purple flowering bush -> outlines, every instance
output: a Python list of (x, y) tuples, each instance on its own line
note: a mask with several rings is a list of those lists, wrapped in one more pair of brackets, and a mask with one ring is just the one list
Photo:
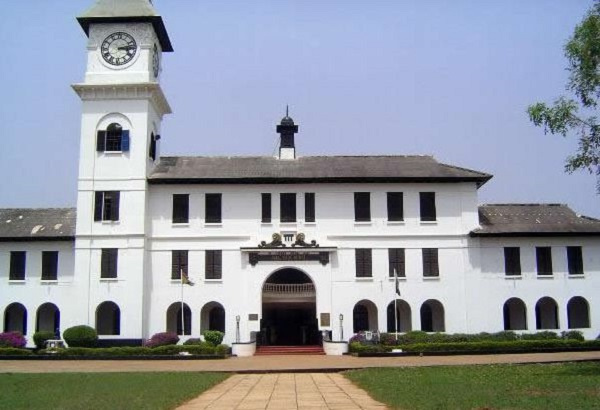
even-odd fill
[(155, 334), (149, 339), (145, 341), (144, 346), (152, 348), (154, 347), (172, 345), (176, 345), (179, 341), (179, 337), (175, 333), (171, 332), (164, 332)]
[(24, 348), (27, 342), (25, 337), (19, 332), (10, 332), (0, 333), (0, 347)]

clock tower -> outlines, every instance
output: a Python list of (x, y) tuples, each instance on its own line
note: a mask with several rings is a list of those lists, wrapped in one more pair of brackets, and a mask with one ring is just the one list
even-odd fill
[[(82, 121), (81, 125), (75, 257), (75, 281), (86, 282), (87, 295), (81, 295), (81, 322), (97, 328), (101, 337), (139, 339), (146, 337), (147, 272), (148, 267), (146, 213), (148, 205), (148, 189), (147, 178), (158, 159), (161, 124), (164, 115), (172, 112), (160, 84), (162, 54), (173, 50), (163, 19), (154, 8), (151, 0), (97, 0), (92, 7), (77, 18), (87, 37), (87, 64), (84, 81), (72, 86), (82, 101)], [(96, 323), (97, 310), (111, 307), (120, 310), (111, 316), (120, 323)]]

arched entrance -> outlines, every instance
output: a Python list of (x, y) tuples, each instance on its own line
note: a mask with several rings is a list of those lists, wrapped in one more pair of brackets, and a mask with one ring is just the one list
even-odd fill
[(284, 268), (272, 274), (263, 285), (262, 294), (262, 305), (261, 336), (258, 341), (264, 345), (289, 345), (293, 346), (304, 345), (315, 345), (319, 343), (318, 325), (316, 317), (316, 292), (312, 280), (304, 273), (299, 270), (291, 268)]

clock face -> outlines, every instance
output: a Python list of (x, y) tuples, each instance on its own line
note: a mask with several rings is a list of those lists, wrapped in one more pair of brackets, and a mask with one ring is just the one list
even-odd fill
[(155, 43), (154, 46), (152, 62), (152, 65), (154, 77), (157, 78), (159, 74), (160, 66), (160, 58), (157, 45)]
[(134, 38), (129, 34), (122, 32), (117, 32), (112, 34), (111, 34), (102, 42), (101, 49), (101, 53), (104, 60), (111, 65), (120, 66), (126, 64), (131, 61), (137, 52), (137, 45)]

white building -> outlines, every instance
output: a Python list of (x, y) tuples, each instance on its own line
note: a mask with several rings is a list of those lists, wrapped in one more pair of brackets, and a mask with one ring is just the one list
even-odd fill
[[(277, 157), (160, 157), (162, 119), (171, 110), (160, 83), (161, 54), (173, 50), (165, 26), (149, 0), (100, 0), (78, 19), (88, 37), (88, 62), (84, 82), (72, 86), (82, 101), (82, 116), (77, 209), (0, 209), (0, 305), (4, 331), (19, 330), (30, 338), (36, 330), (55, 330), (81, 324), (93, 325), (109, 343), (136, 343), (158, 332), (172, 330), (196, 338), (206, 329), (224, 330), (226, 343), (241, 341), (257, 338), (260, 344), (290, 345), (319, 344), (321, 331), (330, 331), (334, 340), (347, 339), (358, 330), (394, 331), (395, 268), (399, 276), (398, 318), (400, 331), (416, 330), (475, 333), (482, 332), (580, 329), (588, 339), (600, 334), (600, 221), (575, 214), (566, 205), (540, 204), (477, 205), (478, 188), (489, 181), (492, 175), (439, 163), (430, 156), (297, 157), (294, 138), (299, 129), (288, 115), (276, 128), (282, 140)], [(196, 285), (182, 286), (181, 271)], [(182, 299), (185, 320), (181, 320)]]

